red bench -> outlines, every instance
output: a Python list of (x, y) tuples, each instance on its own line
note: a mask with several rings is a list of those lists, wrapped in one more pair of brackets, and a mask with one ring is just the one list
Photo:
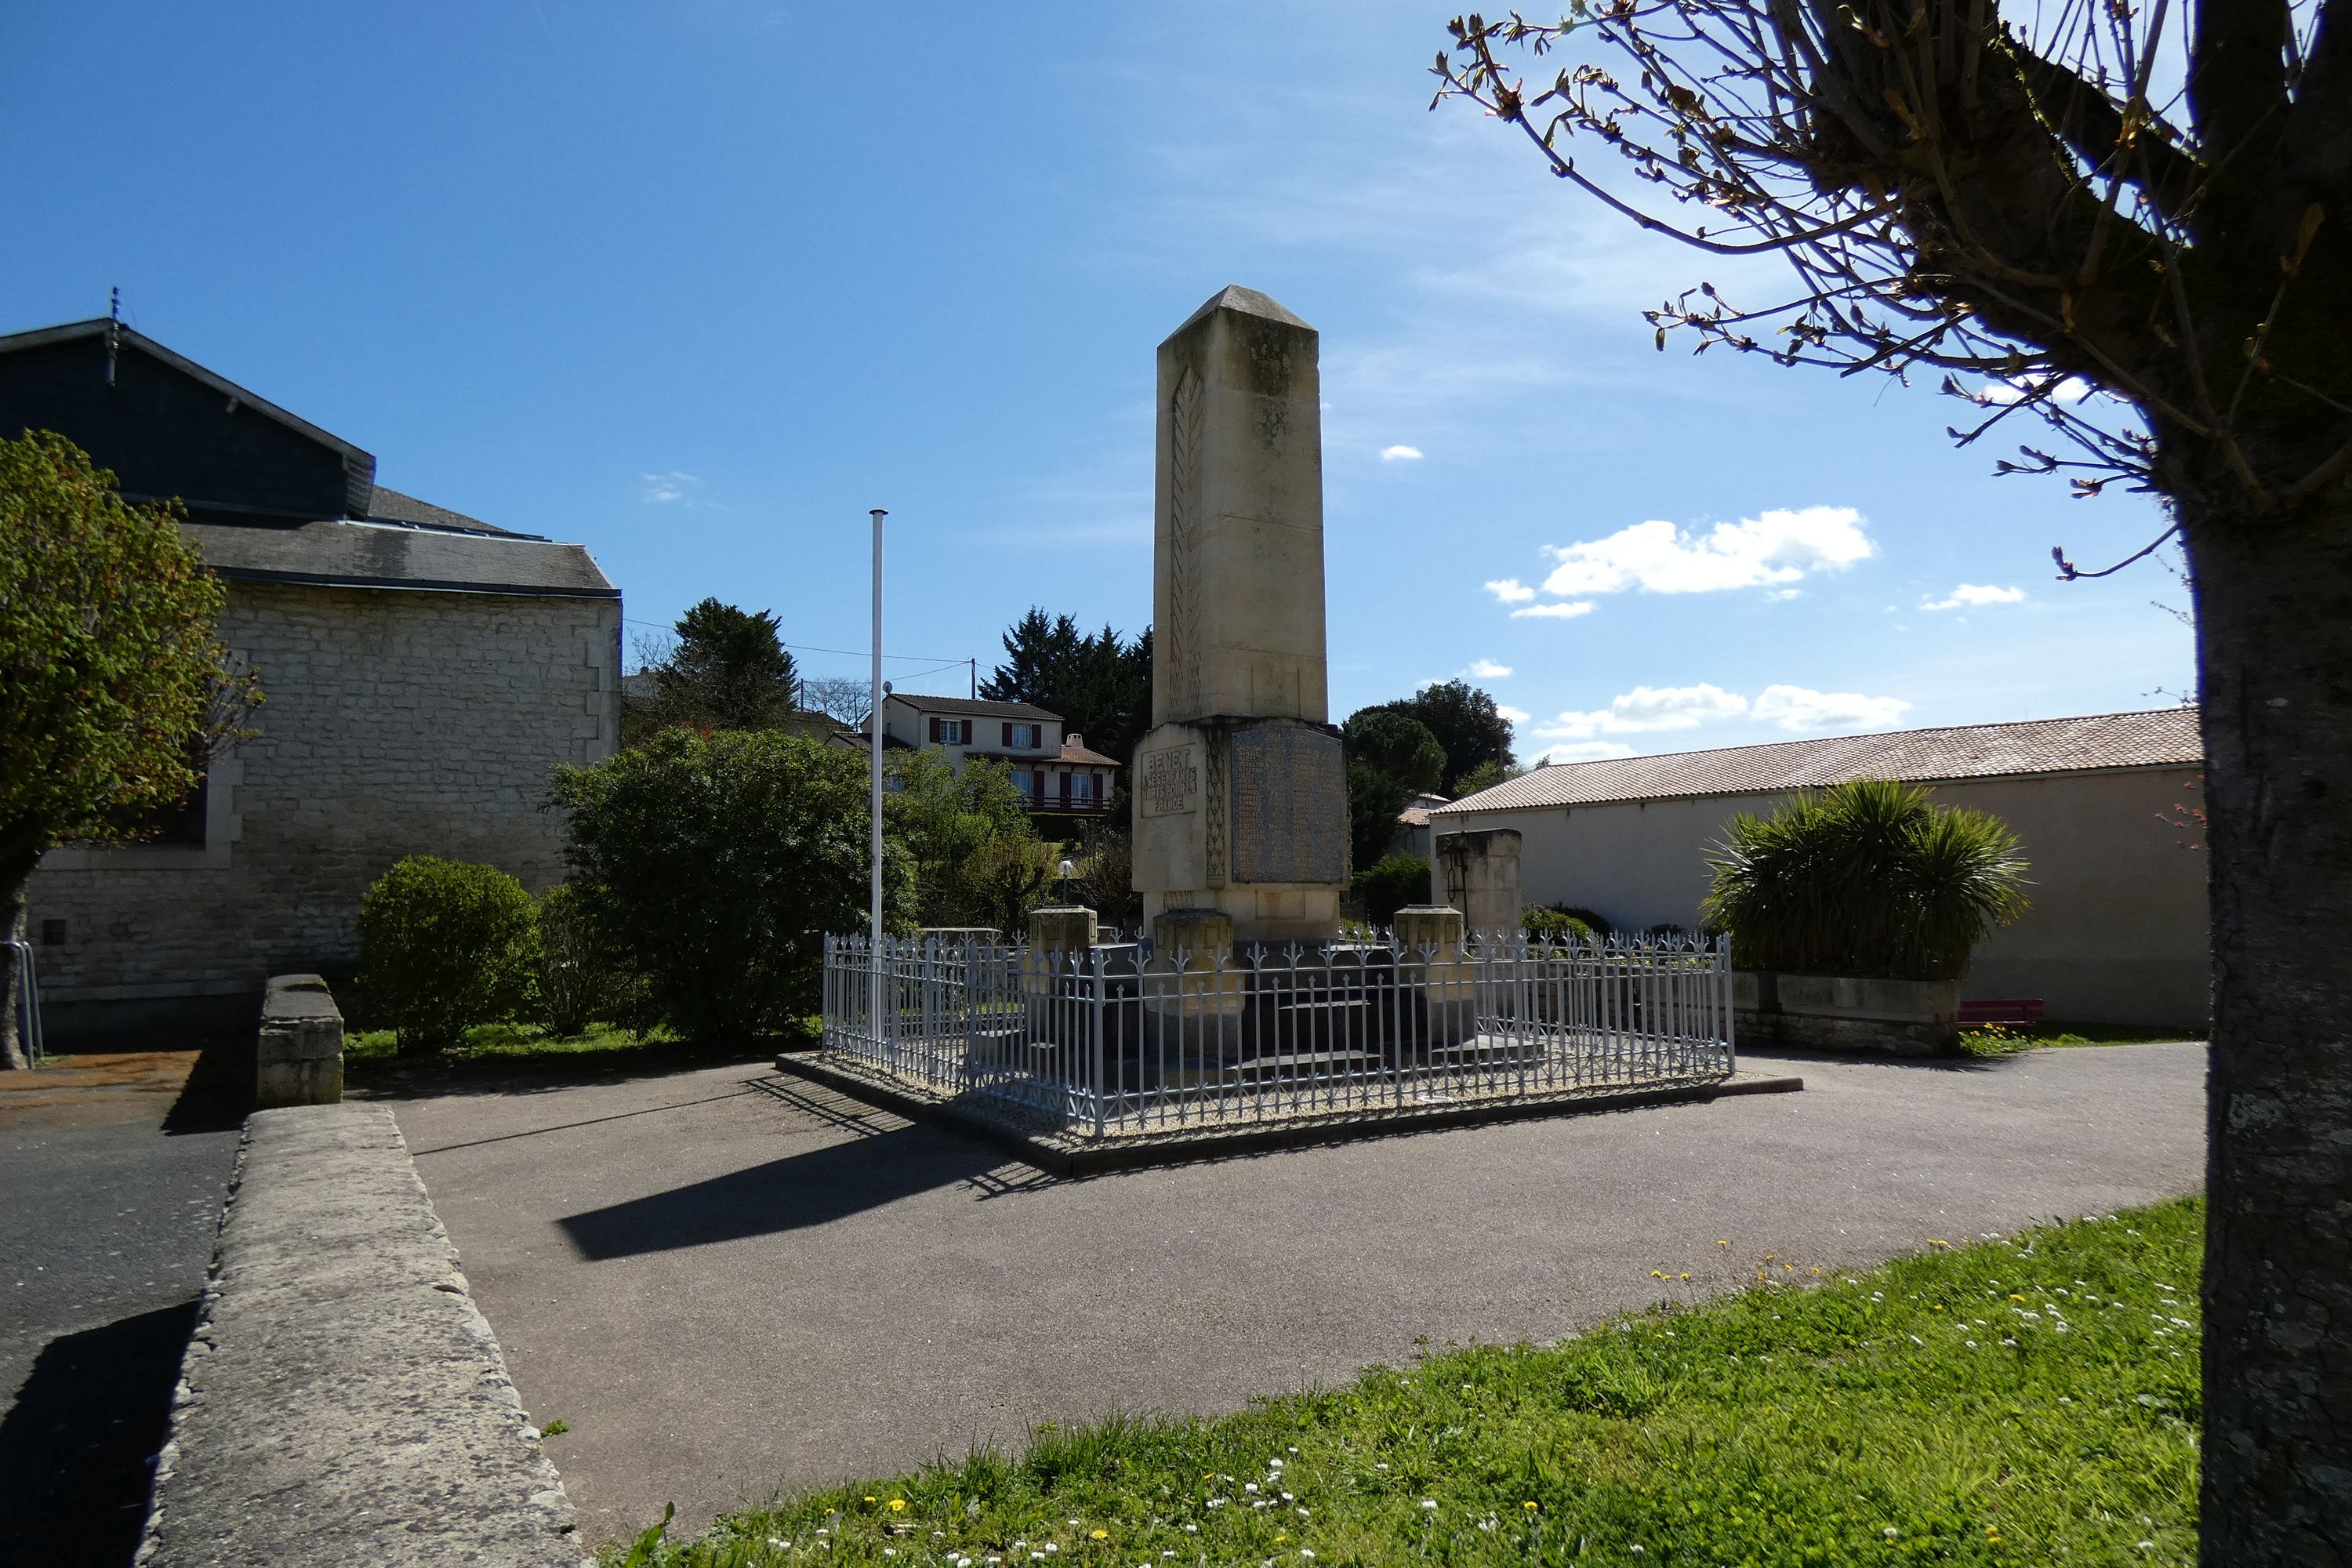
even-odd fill
[(1958, 1021), (1963, 1025), (2038, 1025), (2044, 1020), (2044, 1002), (2038, 998), (2026, 999), (1994, 999), (1961, 1002)]

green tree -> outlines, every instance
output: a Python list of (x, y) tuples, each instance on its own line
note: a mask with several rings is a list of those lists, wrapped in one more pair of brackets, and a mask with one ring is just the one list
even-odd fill
[(1426, 727), (1444, 752), (1445, 766), (1439, 788), (1450, 795), (1458, 793), (1461, 779), (1491, 763), (1507, 768), (1514, 764), (1512, 722), (1502, 715), (1491, 694), (1458, 679), (1426, 685), (1409, 698), (1380, 705), (1389, 710), (1414, 719)]
[(771, 612), (751, 613), (707, 596), (675, 622), (675, 642), (667, 658), (645, 672), (651, 677), (652, 695), (630, 703), (631, 739), (676, 724), (711, 730), (757, 730), (780, 728), (796, 713), (797, 675), (794, 661), (781, 642), (779, 621)]
[(1399, 829), (1399, 816), (1417, 794), (1436, 789), (1444, 776), (1446, 755), (1434, 735), (1418, 720), (1385, 706), (1360, 710), (1342, 726), (1348, 756), (1347, 787), (1352, 864), (1360, 869), (1372, 868), (1386, 857)]
[(1816, 793), (1802, 791), (1768, 818), (1742, 812), (1727, 824), (1726, 839), (1708, 858), (1714, 879), (1703, 908), (1706, 920), (1731, 932), (1736, 964), (1744, 969), (1910, 980), (1954, 980), (1965, 974), (1971, 951), (1992, 930), (2013, 921), (2027, 907), (2024, 862), (2016, 836), (1998, 817), (1978, 810), (1936, 806), (1926, 788), (1877, 780), (1856, 780)]
[(935, 748), (919, 748), (887, 755), (889, 789), (885, 797), (885, 832), (903, 851), (914, 879), (916, 919), (924, 926), (991, 925), (1014, 936), (1027, 911), (1017, 895), (1004, 890), (1025, 849), (1041, 842), (1011, 783), (1008, 764), (971, 759), (959, 773)]
[(1134, 746), (1150, 727), (1152, 635), (1149, 626), (1133, 641), (1124, 641), (1108, 624), (1097, 634), (1081, 634), (1072, 616), (1050, 616), (1034, 606), (1002, 638), (1008, 657), (981, 685), (981, 695), (988, 700), (1032, 703), (1061, 716), (1067, 731), (1084, 734), (1088, 747), (1124, 763), (1131, 762)]
[[(224, 591), (178, 527), (175, 509), (124, 503), (110, 472), (93, 468), (85, 453), (54, 433), (0, 441), (0, 934), (24, 937), (27, 884), (43, 852), (68, 842), (113, 843), (145, 836), (154, 814), (184, 799), (214, 751), (244, 736), (237, 724), (260, 695), (251, 674), (231, 675), (230, 655), (216, 634)], [(16, 1028), (20, 973), (12, 962), (0, 971), (0, 1066), (26, 1065)]]
[[(823, 935), (864, 931), (868, 916), (868, 798), (866, 758), (798, 735), (762, 731), (700, 732), (675, 727), (591, 766), (558, 768), (552, 795), (565, 814), (568, 878), (601, 948), (621, 956), (642, 983), (648, 1014), (692, 1038), (736, 1040), (790, 1032), (818, 1007)], [(896, 930), (912, 926), (914, 884), (904, 855), (886, 847), (886, 915)]]
[[(2204, 1561), (2243, 1568), (2340, 1559), (2352, 1475), (2352, 1222), (2345, 1204), (2352, 1114), (2352, 842), (2346, 805), (2352, 770), (2352, 22), (2339, 0), (2186, 0), (2180, 5), (2027, 5), (1998, 0), (1853, 0), (1837, 5), (1664, 0), (1578, 7), (1558, 26), (1456, 17), (1440, 82), (1507, 127), (1567, 186), (1714, 256), (1785, 254), (1790, 287), (1753, 304), (1703, 282), (1650, 315), (1654, 332), (1792, 363), (1935, 380), (1969, 408), (1954, 437), (1964, 444), (2040, 422), (2049, 449), (2025, 442), (2002, 469), (2062, 475), (2084, 496), (2116, 483), (2162, 497), (2173, 535), (2189, 556), (2207, 769), (2214, 970), (2201, 1526)], [(1496, 56), (1517, 46), (1557, 62), (1532, 84)], [(1597, 177), (1585, 151), (1629, 159), (1633, 180)], [(2055, 550), (2062, 578), (2084, 574)]]

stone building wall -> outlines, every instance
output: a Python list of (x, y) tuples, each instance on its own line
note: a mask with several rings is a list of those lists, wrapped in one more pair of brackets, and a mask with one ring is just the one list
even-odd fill
[(196, 996), (257, 997), (269, 973), (348, 970), (355, 964), (357, 904), (368, 885), (404, 855), (430, 854), (499, 866), (536, 890), (562, 877), (560, 819), (543, 807), (551, 768), (601, 759), (617, 746), (621, 605), (618, 600), (231, 582), (222, 637), (259, 672), (268, 701), (254, 718), (261, 734), (215, 766), (205, 847), (146, 846), (50, 852), (33, 879), (29, 911), (47, 1006), (69, 1026), (134, 1016), (137, 1004)]

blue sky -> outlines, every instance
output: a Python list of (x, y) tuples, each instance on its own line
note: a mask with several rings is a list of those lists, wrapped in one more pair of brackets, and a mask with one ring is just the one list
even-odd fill
[[(1465, 671), (1519, 714), (1523, 758), (1677, 750), (1843, 730), (2017, 719), (2162, 704), (2193, 679), (2189, 631), (2149, 601), (2185, 598), (2152, 562), (2098, 584), (2052, 581), (2051, 544), (2088, 564), (2129, 552), (2164, 526), (2141, 498), (2073, 501), (2053, 480), (1990, 478), (1993, 451), (1954, 451), (1942, 431), (1962, 409), (1927, 388), (1654, 350), (1639, 308), (1696, 281), (1770, 283), (1641, 234), (1552, 180), (1502, 128), (1455, 104), (1427, 111), (1443, 5), (1227, 4), (872, 10), (719, 1), (483, 0), (393, 6), (19, 5), (0, 15), (0, 49), (19, 67), (0, 114), (4, 330), (97, 315), (118, 283), (135, 327), (377, 454), (382, 482), (505, 526), (586, 542), (648, 629), (707, 594), (773, 611), (804, 648), (865, 646), (866, 508), (890, 511), (890, 671), (907, 689), (961, 689), (946, 661), (996, 656), (1002, 628), (1034, 603), (1134, 632), (1149, 617), (1153, 347), (1202, 300), (1234, 281), (1269, 292), (1321, 331), (1333, 715)], [(856, 674), (857, 658), (805, 651), (812, 673)]]

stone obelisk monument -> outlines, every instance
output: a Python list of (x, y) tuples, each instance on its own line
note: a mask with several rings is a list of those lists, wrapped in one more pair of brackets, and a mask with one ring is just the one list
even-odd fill
[(1139, 744), (1133, 765), (1135, 884), (1159, 950), (1330, 938), (1337, 932), (1339, 896), (1349, 876), (1344, 758), (1339, 736), (1328, 721), (1318, 333), (1267, 295), (1231, 286), (1203, 305), (1159, 348), (1152, 729)]

